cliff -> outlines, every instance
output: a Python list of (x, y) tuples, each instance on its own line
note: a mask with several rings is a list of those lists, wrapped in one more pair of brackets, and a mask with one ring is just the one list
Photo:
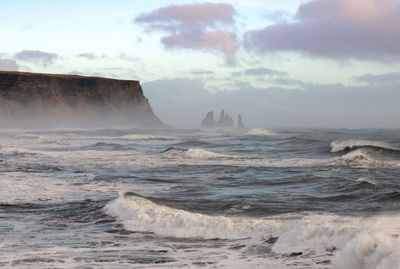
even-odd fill
[(162, 126), (162, 122), (155, 116), (141, 88), (139, 81), (110, 79), (97, 77), (88, 77), (72, 75), (63, 75), (0, 71), (0, 126), (5, 127), (115, 127), (154, 126)]

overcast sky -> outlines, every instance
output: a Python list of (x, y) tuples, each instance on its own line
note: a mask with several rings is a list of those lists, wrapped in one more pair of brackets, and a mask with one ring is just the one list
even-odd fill
[(344, 127), (348, 128), (377, 127), (400, 127), (400, 2), (396, 0), (303, 0), (171, 1), (167, 0), (145, 1), (78, 1), (44, 0), (40, 1), (0, 0), (1, 9), (0, 44), (0, 70), (10, 70), (102, 76), (115, 78), (140, 80), (154, 110), (166, 124), (196, 127), (208, 111), (213, 109), (217, 115), (223, 108), (234, 117), (240, 112), (249, 127)]

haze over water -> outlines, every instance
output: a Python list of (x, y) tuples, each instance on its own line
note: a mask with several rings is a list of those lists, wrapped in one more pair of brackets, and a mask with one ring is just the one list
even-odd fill
[(19, 131), (0, 131), (0, 266), (22, 268), (251, 268), (398, 268), (400, 263), (399, 236), (400, 229), (399, 214), (400, 136), (397, 130), (268, 129), (232, 130), (168, 129), (162, 130), (114, 129), (91, 130)]

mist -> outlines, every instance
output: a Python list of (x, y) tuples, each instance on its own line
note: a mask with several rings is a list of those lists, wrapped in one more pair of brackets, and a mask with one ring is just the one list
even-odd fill
[(248, 127), (261, 127), (265, 128), (276, 127), (356, 128), (399, 128), (400, 124), (397, 117), (400, 111), (397, 101), (400, 97), (398, 84), (354, 86), (350, 87), (340, 84), (322, 84), (308, 85), (302, 89), (268, 88), (263, 89), (254, 87), (249, 83), (238, 83), (239, 90), (210, 93), (200, 79), (191, 79), (180, 78), (168, 80), (159, 80), (143, 83), (144, 94), (149, 99), (154, 112), (167, 124), (174, 126), (198, 127), (208, 111), (213, 110), (217, 117), (223, 108), (236, 120), (238, 113), (242, 114), (244, 122)]

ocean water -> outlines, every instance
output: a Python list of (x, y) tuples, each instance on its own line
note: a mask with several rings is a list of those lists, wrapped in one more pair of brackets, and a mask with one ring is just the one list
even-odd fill
[(398, 130), (336, 130), (332, 129), (226, 130), (166, 129), (162, 130), (118, 129), (98, 129), (93, 130), (12, 131), (6, 130), (0, 131), (0, 267), (14, 268), (298, 268), (391, 269), (400, 267), (400, 134)]

